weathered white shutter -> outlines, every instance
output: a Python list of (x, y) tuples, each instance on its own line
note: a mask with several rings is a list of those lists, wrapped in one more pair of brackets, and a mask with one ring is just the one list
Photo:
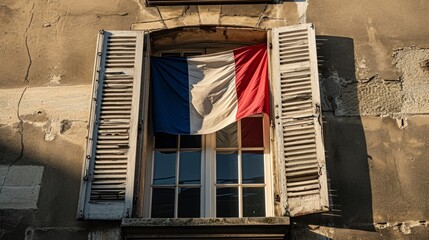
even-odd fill
[(285, 214), (296, 216), (319, 212), (328, 211), (328, 195), (324, 148), (321, 127), (322, 123), (317, 62), (315, 35), (313, 25), (309, 24), (276, 28), (272, 29), (271, 74), (274, 88), (275, 120), (278, 165), (285, 174), (280, 180), (281, 194), (281, 203)]
[(84, 164), (78, 215), (79, 219), (102, 219), (111, 220), (131, 216), (133, 198), (138, 121), (143, 57), (144, 33), (139, 31), (101, 31), (98, 37), (97, 49), (96, 53), (90, 118)]

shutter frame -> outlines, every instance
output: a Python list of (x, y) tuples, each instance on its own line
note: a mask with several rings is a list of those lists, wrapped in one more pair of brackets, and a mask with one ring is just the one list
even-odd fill
[(271, 56), (271, 70), (274, 101), (275, 126), (276, 158), (278, 169), (282, 173), (279, 178), (280, 200), (283, 215), (296, 216), (329, 211), (329, 204), (325, 158), (322, 131), (322, 117), (318, 73), (318, 69), (314, 26), (310, 23), (301, 25), (273, 28), (271, 36), (272, 45)]
[[(98, 34), (93, 78), (93, 85), (90, 108), (90, 114), (81, 185), (77, 219), (117, 220), (131, 216), (132, 211), (137, 144), (138, 121), (142, 75), (144, 36), (144, 31), (102, 31)], [(114, 179), (110, 179), (114, 176), (118, 177)]]

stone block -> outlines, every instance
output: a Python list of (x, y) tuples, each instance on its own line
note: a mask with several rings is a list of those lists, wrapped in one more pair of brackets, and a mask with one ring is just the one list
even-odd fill
[(279, 27), (286, 26), (286, 20), (282, 19), (270, 19), (264, 18), (266, 19), (261, 20), (259, 24), (258, 25), (259, 28), (267, 29), (275, 27)]
[(39, 195), (43, 172), (44, 166), (2, 166), (0, 169), (0, 209), (37, 209), (37, 203)]
[(161, 20), (162, 18), (157, 8), (155, 7), (146, 7), (142, 9), (141, 9), (139, 13), (139, 16), (137, 20), (139, 22), (152, 22)]
[(43, 166), (11, 166), (7, 175), (4, 182), (3, 186), (22, 186), (20, 187), (29, 186), (36, 186), (40, 185), (43, 173)]
[(221, 25), (225, 25), (242, 26), (255, 27), (259, 20), (259, 17), (238, 16), (222, 16), (220, 19), (220, 23)]
[(0, 201), (0, 209), (37, 209), (37, 203), (39, 195), (40, 190), (40, 186), (30, 186), (26, 187), (18, 186), (4, 186), (1, 188)]
[(277, 4), (268, 4), (263, 14), (268, 17), (271, 18), (282, 18), (286, 17), (284, 10), (284, 9), (283, 5)]
[(226, 5), (222, 6), (221, 10), (221, 14), (223, 15), (240, 16), (249, 16), (258, 17), (263, 13), (266, 6), (266, 4), (257, 4), (242, 6), (244, 5), (238, 5), (233, 4), (229, 5)]
[(158, 7), (159, 10), (163, 19), (165, 20), (166, 19), (176, 18), (183, 15), (187, 9), (185, 6), (162, 6)]
[(201, 24), (213, 25), (217, 25), (219, 24), (219, 20), (221, 7), (220, 5), (212, 5), (210, 6), (198, 6), (198, 10), (200, 17)]
[(166, 28), (166, 27), (163, 21), (159, 21), (155, 22), (139, 23), (132, 24), (131, 29), (134, 30), (155, 30), (162, 29)]
[(189, 26), (195, 26), (200, 24), (200, 18), (198, 13), (198, 9), (197, 6), (192, 6), (187, 10), (182, 18), (183, 24)]
[(171, 28), (180, 27), (185, 25), (182, 20), (181, 18), (176, 18), (172, 19), (166, 20), (164, 22), (167, 27), (167, 28)]

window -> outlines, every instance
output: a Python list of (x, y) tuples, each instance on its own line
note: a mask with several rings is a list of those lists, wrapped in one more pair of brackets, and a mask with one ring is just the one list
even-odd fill
[(146, 177), (145, 195), (152, 197), (146, 198), (145, 217), (159, 218), (204, 217), (259, 217), (272, 216), (272, 205), (271, 168), (267, 137), (268, 118), (261, 115), (255, 115), (241, 120), (215, 133), (206, 135), (175, 135), (160, 133), (155, 134), (148, 158)]
[[(327, 180), (321, 129), (320, 103), (314, 30), (311, 24), (274, 28), (269, 34), (270, 57), (272, 108), (270, 119), (259, 116), (245, 119), (216, 133), (196, 137), (163, 135), (155, 135), (153, 139), (147, 122), (148, 102), (148, 71), (150, 64), (150, 44), (144, 32), (130, 31), (100, 32), (98, 41), (94, 74), (94, 84), (79, 203), (78, 219), (104, 219), (109, 220), (131, 217), (133, 213), (135, 173), (142, 179), (151, 179), (144, 184), (143, 200), (148, 214), (144, 217), (195, 217), (210, 217), (283, 216), (287, 214), (295, 216), (328, 210)], [(138, 153), (147, 150), (145, 156), (151, 156), (147, 162), (150, 166), (143, 172), (135, 167), (140, 161)], [(189, 172), (189, 165), (198, 166), (196, 171)], [(149, 145), (143, 150), (139, 141)], [(263, 138), (258, 137), (262, 132)]]

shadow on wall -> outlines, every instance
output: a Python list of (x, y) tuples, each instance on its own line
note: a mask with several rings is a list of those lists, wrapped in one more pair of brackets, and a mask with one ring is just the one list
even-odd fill
[[(83, 151), (82, 147), (63, 140), (59, 135), (52, 141), (45, 141), (42, 130), (38, 127), (28, 124), (24, 124), (23, 131), (23, 141), (24, 149), (22, 157), (19, 159), (20, 144), (9, 144), (5, 142), (0, 143), (0, 165), (5, 166), (27, 166), (32, 165), (39, 166), (43, 166), (43, 172), (40, 190), (36, 209), (0, 209), (0, 239), (87, 239), (89, 223), (76, 221), (76, 215), (80, 184)], [(18, 131), (8, 131), (10, 127), (4, 126), (0, 128), (0, 133), (16, 134), (12, 139), (20, 139), (20, 135)], [(55, 234), (58, 237), (47, 237)]]
[(355, 229), (369, 231), (374, 231), (372, 206), (371, 187), (367, 150), (364, 132), (359, 112), (359, 105), (356, 86), (354, 47), (353, 39), (341, 37), (327, 36), (317, 36), (319, 67), (323, 115), (324, 119), (324, 136), (330, 200), (330, 212), (294, 218), (290, 221), (302, 226), (317, 225), (336, 228)]

